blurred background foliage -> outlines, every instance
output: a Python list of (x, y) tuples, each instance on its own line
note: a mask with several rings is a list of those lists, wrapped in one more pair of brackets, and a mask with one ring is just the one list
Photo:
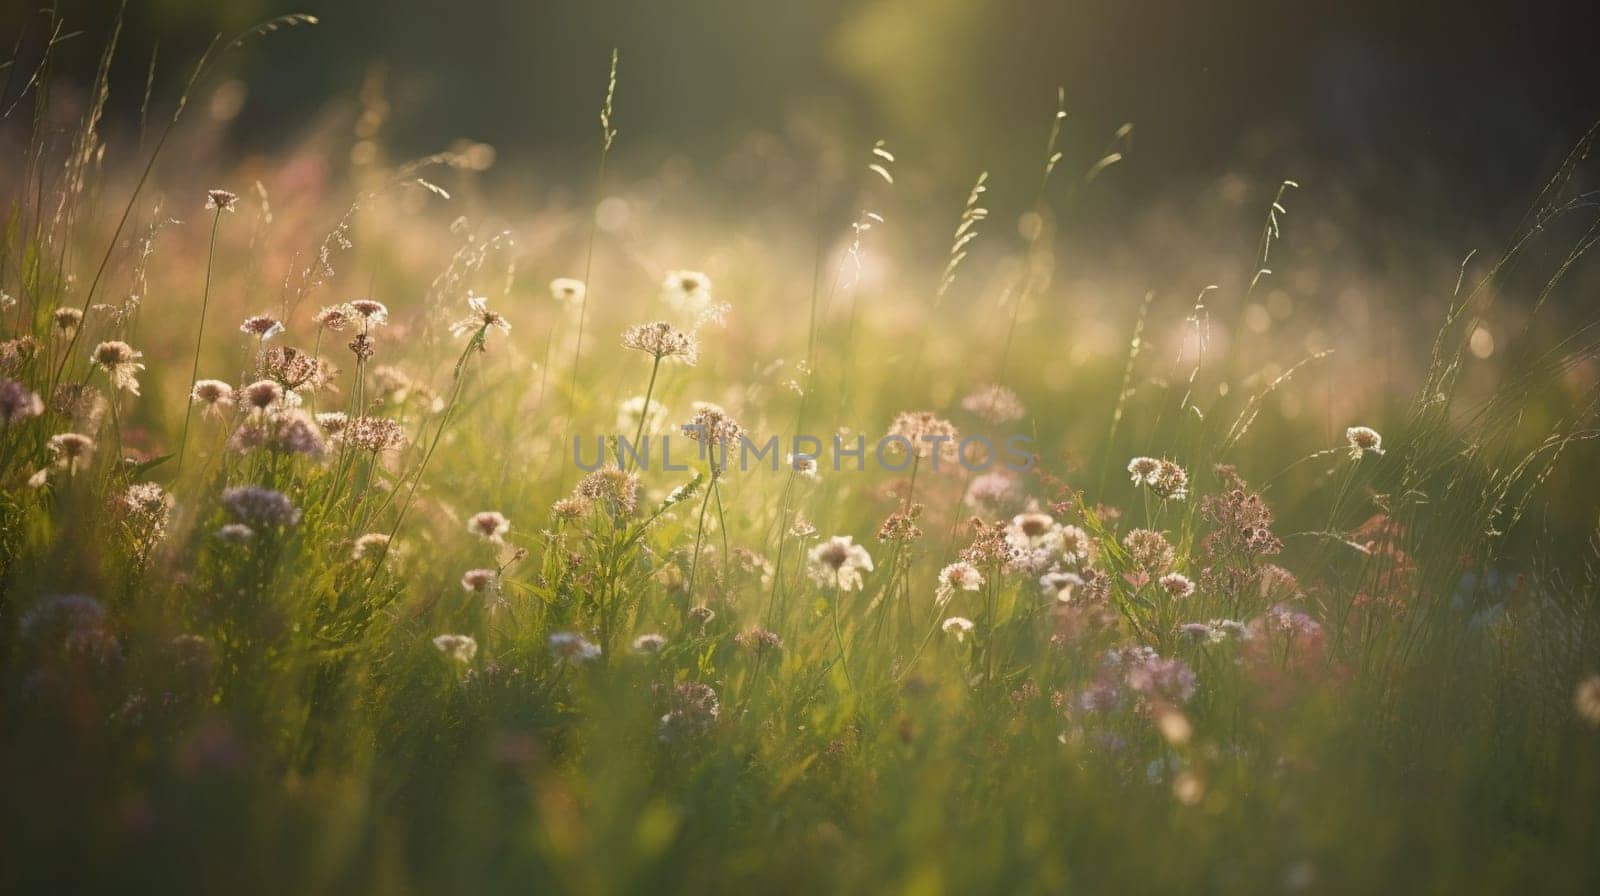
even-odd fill
[[(1268, 0), (1209, 3), (1150, 0), (296, 0), (129, 0), (120, 66), (141, 74), (160, 35), (157, 81), (173, 96), (191, 59), (214, 31), (231, 31), (294, 10), (317, 14), (323, 24), (282, 47), (259, 44), (236, 63), (248, 88), (232, 138), (251, 148), (294, 140), (311, 111), (355, 92), (381, 65), (391, 112), (389, 143), (421, 154), (462, 136), (491, 143), (504, 157), (534, 157), (553, 165), (589, 158), (596, 138), (594, 117), (612, 46), (624, 57), (618, 111), (627, 137), (619, 151), (712, 163), (752, 132), (818, 127), (857, 144), (881, 137), (950, 183), (969, 183), (973, 170), (1032, 168), (1057, 85), (1064, 86), (1074, 125), (1067, 134), (1093, 153), (1124, 120), (1137, 123), (1136, 151), (1116, 187), (1134, 199), (1162, 195), (1246, 163), (1270, 179), (1316, 173), (1393, 207), (1429, 203), (1434, 213), (1408, 215), (1438, 232), (1452, 220), (1514, 217), (1552, 163), (1590, 122), (1596, 104), (1586, 88), (1600, 82), (1600, 45), (1582, 2), (1286, 3)], [(92, 33), (76, 41), (65, 65), (87, 80), (117, 1), (59, 0), (63, 19)], [(42, 0), (12, 0), (0, 23), (8, 43)], [(139, 90), (143, 77), (113, 78), (126, 92)]]

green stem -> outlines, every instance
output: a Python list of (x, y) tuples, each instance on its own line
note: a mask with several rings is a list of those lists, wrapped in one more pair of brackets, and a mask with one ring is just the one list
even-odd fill
[(455, 367), (455, 381), (450, 400), (445, 409), (436, 432), (420, 462), (417, 471), (413, 477), (405, 502), (400, 507), (385, 543), (369, 575), (368, 586), (375, 579), (392, 546), (393, 542), (412, 503), (425, 470), (447, 427), (460, 395), (465, 372), (463, 367), (471, 353), (482, 344), (488, 325), (484, 324), (468, 343)]
[[(656, 354), (653, 364), (643, 406), (640, 415), (640, 419), (632, 445), (634, 452), (638, 452), (650, 411), (654, 385), (656, 381), (662, 356)], [(646, 463), (649, 457), (646, 453)], [(630, 459), (630, 468), (632, 463)]]
[[(204, 287), (191, 373), (189, 384), (191, 392), (198, 377), (198, 370), (213, 270), (216, 241), (223, 209), (218, 204), (211, 231)], [(174, 474), (181, 472), (186, 450), (187, 440), (193, 409), (192, 394), (185, 397), (185, 413), (179, 451)]]

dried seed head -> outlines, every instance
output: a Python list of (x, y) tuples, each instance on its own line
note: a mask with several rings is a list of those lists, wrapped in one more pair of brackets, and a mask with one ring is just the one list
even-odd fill
[(658, 360), (675, 360), (691, 366), (698, 361), (698, 342), (694, 335), (677, 329), (664, 320), (631, 327), (624, 331), (621, 342), (623, 347), (643, 352)]
[(285, 331), (284, 323), (268, 315), (255, 315), (244, 320), (240, 326), (240, 331), (245, 334), (253, 336), (264, 342)]
[(67, 307), (57, 308), (53, 315), (53, 321), (56, 327), (64, 333), (69, 333), (81, 325), (83, 318), (83, 313), (80, 309)]
[(342, 303), (338, 305), (324, 307), (313, 317), (313, 321), (321, 328), (336, 331), (341, 331), (354, 322), (356, 315), (353, 309), (349, 303)]
[(141, 352), (135, 350), (125, 342), (113, 340), (99, 343), (91, 353), (91, 360), (94, 365), (105, 372), (114, 388), (128, 391), (135, 395), (140, 394), (137, 373), (145, 369), (145, 365), (138, 362), (143, 356)]
[(468, 530), (479, 537), (496, 544), (503, 543), (503, 537), (510, 529), (510, 521), (501, 513), (494, 511), (483, 511), (475, 514), (469, 519)]
[(1352, 426), (1347, 429), (1346, 436), (1352, 458), (1358, 459), (1365, 453), (1380, 455), (1384, 454), (1381, 442), (1381, 435), (1373, 429), (1363, 426)]
[(234, 406), (235, 398), (235, 391), (232, 386), (225, 382), (213, 379), (205, 379), (196, 381), (191, 391), (191, 402), (202, 406), (204, 415), (219, 417)]
[(210, 210), (234, 212), (239, 197), (234, 193), (221, 189), (212, 189), (207, 191), (205, 209)]
[(372, 326), (385, 325), (388, 321), (388, 309), (383, 303), (369, 299), (358, 299), (348, 302), (351, 311), (367, 325)]
[(908, 450), (915, 457), (925, 459), (932, 457), (936, 454), (941, 461), (954, 462), (959, 459), (959, 431), (952, 423), (928, 411), (917, 411), (898, 414), (889, 428), (886, 438), (892, 440), (884, 443), (896, 451)]
[(254, 409), (260, 411), (283, 402), (285, 395), (285, 390), (280, 384), (272, 380), (260, 380), (244, 387), (240, 390), (240, 394), (245, 404)]

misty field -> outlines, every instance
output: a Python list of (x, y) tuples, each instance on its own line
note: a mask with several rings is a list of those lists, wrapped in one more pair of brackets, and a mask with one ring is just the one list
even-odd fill
[(1335, 186), (1292, 179), (1230, 181), (1159, 224), (1161, 257), (1095, 248), (1088, 205), (1138, 155), (1135, 126), (1090, 127), (1043, 92), (1031, 168), (974, 172), (961, 190), (934, 191), (896, 143), (754, 138), (714, 169), (629, 161), (629, 56), (596, 59), (572, 77), (594, 100), (583, 177), (530, 191), (485, 142), (457, 141), (422, 159), (393, 158), (382, 137), (388, 100), (375, 79), (286, 152), (228, 143), (229, 55), (244, 47), (291, 56), (311, 17), (290, 16), (214, 42), (175, 96), (151, 90), (108, 30), (98, 78), (82, 90), (55, 85), (50, 43), (81, 25), (40, 17), (3, 72), (0, 107), (0, 889), (5, 892), (1590, 893), (1600, 891), (1600, 351), (1590, 250), (1600, 232), (1590, 130), (1530, 195), (1523, 225), (1488, 244), (1400, 248), (1431, 283), (1426, 298), (1384, 281), (1329, 297), (1318, 279), (1386, 235), (1379, 207), (1370, 231), (1331, 236), (1316, 214)]

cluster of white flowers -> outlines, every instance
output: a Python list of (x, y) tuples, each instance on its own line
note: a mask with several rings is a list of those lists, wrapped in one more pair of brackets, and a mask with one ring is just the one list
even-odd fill
[(865, 548), (854, 543), (851, 535), (833, 537), (813, 547), (808, 554), (808, 575), (818, 586), (843, 591), (861, 590), (863, 584), (862, 571), (873, 571), (873, 561)]
[(1048, 514), (1033, 511), (1015, 515), (1005, 531), (1005, 539), (1013, 554), (1012, 568), (1036, 577), (1055, 571), (1080, 570), (1091, 561), (1091, 542), (1086, 532), (1078, 526), (1060, 524)]

